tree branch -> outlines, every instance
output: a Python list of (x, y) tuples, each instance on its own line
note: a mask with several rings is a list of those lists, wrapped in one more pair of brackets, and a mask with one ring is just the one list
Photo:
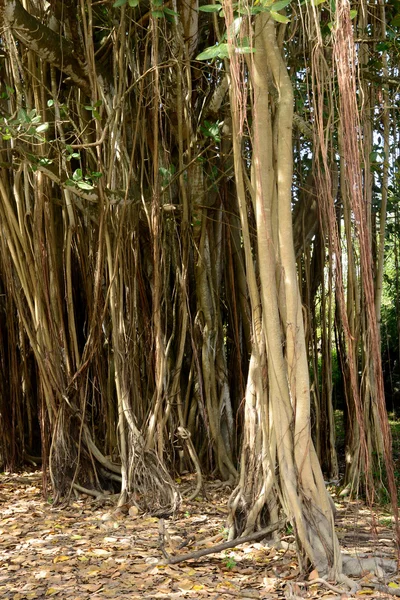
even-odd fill
[(74, 50), (74, 46), (65, 38), (41, 23), (24, 9), (19, 0), (0, 0), (0, 18), (4, 26), (10, 28), (15, 38), (19, 40), (25, 47), (34, 52), (43, 60), (48, 62), (59, 69), (71, 78), (74, 83), (90, 96), (91, 87), (89, 81), (86, 66), (81, 63), (76, 57)]

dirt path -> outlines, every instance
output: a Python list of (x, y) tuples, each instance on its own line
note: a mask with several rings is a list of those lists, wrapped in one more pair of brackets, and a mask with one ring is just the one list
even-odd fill
[[(215, 600), (238, 598), (342, 598), (349, 597), (344, 587), (342, 595), (320, 584), (302, 585), (295, 553), (290, 548), (293, 538), (288, 530), (285, 541), (289, 548), (279, 550), (257, 543), (247, 544), (190, 562), (164, 566), (157, 565), (163, 558), (160, 543), (167, 553), (176, 555), (218, 544), (226, 539), (225, 526), (227, 493), (211, 484), (207, 487), (208, 500), (184, 505), (177, 518), (163, 521), (153, 517), (125, 513), (97, 503), (91, 498), (75, 500), (68, 508), (56, 508), (41, 498), (41, 473), (26, 473), (18, 475), (0, 475), (0, 599), (29, 600), (53, 597), (71, 600), (97, 600), (111, 598), (122, 600), (144, 599), (211, 598)], [(338, 507), (338, 532), (343, 549), (349, 553), (368, 555), (374, 552), (389, 558), (395, 558), (390, 516), (379, 514), (375, 516), (375, 533), (371, 534), (371, 515), (360, 503), (347, 503)], [(375, 574), (364, 573), (361, 594), (374, 598), (390, 597), (369, 587), (379, 582)], [(397, 576), (383, 582), (399, 585)]]

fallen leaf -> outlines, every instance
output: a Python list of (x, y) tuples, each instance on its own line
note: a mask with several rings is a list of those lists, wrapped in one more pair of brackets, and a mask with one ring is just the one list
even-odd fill
[(110, 556), (111, 552), (102, 548), (95, 548), (90, 552), (96, 556)]
[(183, 591), (187, 591), (193, 589), (194, 585), (195, 584), (191, 581), (187, 579), (182, 579), (184, 580), (180, 580), (177, 587), (181, 590)]
[(62, 562), (67, 561), (71, 558), (70, 557), (65, 555), (59, 555), (61, 556), (56, 556), (53, 561), (53, 563), (58, 563)]

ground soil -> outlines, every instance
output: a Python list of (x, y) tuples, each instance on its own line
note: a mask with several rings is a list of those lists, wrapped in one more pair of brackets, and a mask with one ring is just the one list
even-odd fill
[[(309, 573), (300, 573), (295, 551), (291, 549), (294, 540), (289, 528), (281, 534), (285, 548), (270, 547), (258, 542), (243, 544), (231, 549), (172, 565), (159, 564), (169, 556), (176, 556), (206, 548), (212, 549), (226, 539), (227, 499), (230, 491), (219, 482), (207, 483), (206, 496), (189, 503), (184, 501), (180, 512), (173, 518), (161, 519), (137, 512), (134, 506), (116, 510), (112, 503), (81, 496), (72, 500), (68, 507), (56, 507), (42, 496), (41, 473), (37, 471), (15, 474), (0, 474), (0, 599), (27, 600), (54, 597), (71, 600), (100, 600), (115, 597), (119, 600), (193, 598), (231, 599), (235, 597), (256, 599), (351, 598), (348, 588), (343, 584), (330, 589), (321, 581), (312, 584)], [(396, 559), (391, 515), (381, 508), (371, 511), (360, 502), (337, 500), (337, 530), (343, 551), (356, 556), (377, 556)], [(393, 594), (400, 595), (399, 574), (384, 578), (381, 574), (365, 572), (357, 580), (361, 587), (356, 595), (387, 599)], [(390, 594), (378, 590), (383, 583)], [(187, 487), (191, 479), (183, 482)]]

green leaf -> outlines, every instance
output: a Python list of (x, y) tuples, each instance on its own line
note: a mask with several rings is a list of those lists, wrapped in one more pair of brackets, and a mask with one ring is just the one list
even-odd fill
[(350, 10), (350, 18), (353, 19), (357, 16), (357, 10)]
[(53, 162), (53, 160), (45, 157), (41, 157), (43, 158), (39, 158), (38, 162), (39, 164), (44, 166), (51, 165)]
[(114, 2), (113, 7), (115, 7), (115, 8), (124, 6), (126, 4), (127, 0), (116, 0), (116, 2)]
[(270, 14), (272, 18), (276, 21), (280, 23), (287, 23), (291, 20), (286, 16), (271, 10)]
[(199, 8), (198, 10), (203, 12), (207, 12), (211, 13), (218, 12), (222, 9), (222, 6), (219, 4), (213, 4), (209, 5), (204, 5), (200, 7)]
[(152, 16), (156, 18), (160, 18), (164, 17), (164, 13), (161, 11), (152, 11)]
[(290, 4), (291, 0), (279, 0), (279, 1), (274, 3), (269, 7), (271, 11), (277, 12), (281, 10)]
[(327, 0), (312, 0), (312, 5), (314, 6), (318, 6)]
[(47, 105), (50, 109), (50, 107), (54, 106), (54, 101), (53, 99), (49, 99), (47, 102)]
[(173, 16), (179, 16), (179, 13), (178, 13), (167, 7), (163, 7), (163, 12), (166, 14)]
[(162, 184), (165, 185), (171, 180), (171, 174), (170, 170), (166, 168), (161, 166), (160, 168), (159, 166), (159, 174), (161, 175), (162, 179)]
[(82, 171), (79, 167), (79, 169), (76, 169), (73, 174), (73, 180), (76, 182), (82, 180), (83, 174), (82, 176)]
[(208, 48), (197, 56), (197, 60), (209, 60), (215, 58), (224, 58), (229, 56), (228, 44), (220, 44)]
[(390, 48), (390, 44), (386, 42), (379, 42), (376, 47), (377, 51), (381, 52), (385, 52), (386, 51)]
[(139, 4), (139, 0), (128, 0), (128, 3), (131, 8), (134, 8), (138, 6)]
[(49, 126), (49, 124), (50, 123), (46, 122), (40, 125), (36, 128), (36, 133), (40, 133), (48, 130)]
[(220, 136), (219, 121), (215, 122), (211, 122), (207, 120), (205, 120), (203, 125), (199, 128), (205, 136), (213, 138), (215, 142), (219, 142), (220, 140)]
[(80, 189), (87, 190), (93, 190), (94, 188), (95, 187), (91, 184), (85, 181), (79, 181), (78, 180), (77, 185)]
[(377, 162), (381, 157), (379, 152), (375, 151), (374, 151), (370, 153), (369, 158), (371, 162)]
[(18, 112), (18, 120), (21, 122), (29, 123), (30, 122), (30, 118), (28, 116), (26, 111), (22, 108), (20, 108)]

